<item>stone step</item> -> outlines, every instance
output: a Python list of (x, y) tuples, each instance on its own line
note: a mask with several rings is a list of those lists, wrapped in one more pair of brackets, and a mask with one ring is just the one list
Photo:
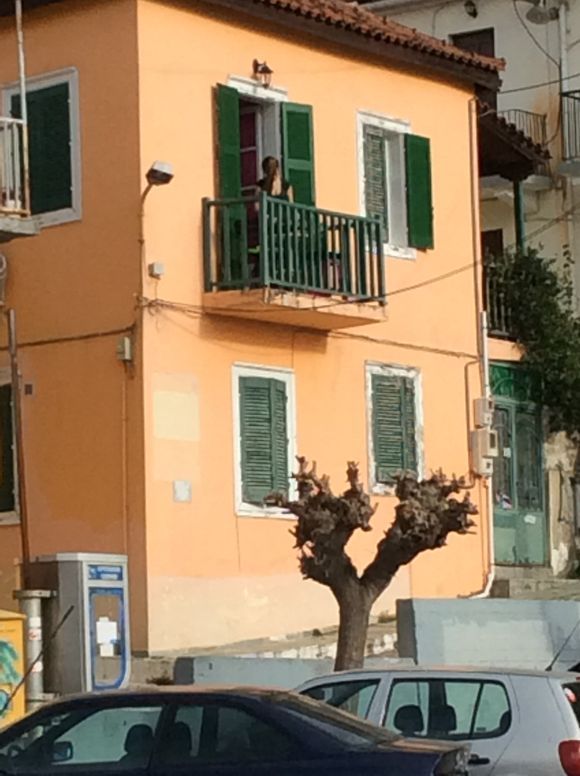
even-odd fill
[(496, 586), (494, 593), (495, 597), (528, 600), (580, 600), (580, 579), (563, 579), (553, 578), (551, 579), (520, 579), (502, 580)]

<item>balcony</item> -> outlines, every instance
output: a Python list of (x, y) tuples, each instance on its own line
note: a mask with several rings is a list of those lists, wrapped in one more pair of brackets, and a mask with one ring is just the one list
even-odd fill
[(9, 241), (18, 237), (31, 236), (38, 233), (38, 228), (30, 213), (29, 196), (27, 178), (27, 168), (24, 164), (23, 143), (23, 122), (19, 119), (0, 117), (0, 243)]
[(385, 288), (382, 226), (379, 220), (333, 212), (280, 200), (263, 194), (258, 197), (216, 200), (205, 199), (203, 203), (205, 292), (204, 309), (209, 313), (325, 330), (364, 325), (385, 319)]
[(488, 333), (491, 337), (508, 340), (514, 340), (511, 313), (504, 294), (501, 277), (497, 270), (492, 255), (485, 258), (484, 269), (485, 293), (484, 304), (488, 318)]
[(563, 174), (573, 177), (580, 177), (580, 90), (562, 92), (561, 99), (562, 133), (562, 164), (559, 171)]

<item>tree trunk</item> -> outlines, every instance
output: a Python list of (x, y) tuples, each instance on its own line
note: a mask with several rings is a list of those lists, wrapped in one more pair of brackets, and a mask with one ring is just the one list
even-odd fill
[(338, 600), (339, 606), (339, 625), (337, 650), (334, 671), (362, 668), (364, 664), (365, 652), (370, 613), (375, 598), (372, 593), (357, 582), (343, 591)]

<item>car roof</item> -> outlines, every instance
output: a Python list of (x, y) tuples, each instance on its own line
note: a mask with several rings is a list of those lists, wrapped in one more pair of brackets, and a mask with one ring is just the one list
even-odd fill
[(508, 667), (437, 665), (426, 665), (392, 664), (385, 668), (371, 667), (337, 672), (313, 678), (309, 683), (313, 683), (322, 679), (361, 676), (373, 676), (396, 673), (425, 673), (474, 674), (506, 675), (542, 678), (549, 678), (562, 681), (580, 681), (580, 674), (572, 672), (538, 670), (524, 668), (520, 669)]

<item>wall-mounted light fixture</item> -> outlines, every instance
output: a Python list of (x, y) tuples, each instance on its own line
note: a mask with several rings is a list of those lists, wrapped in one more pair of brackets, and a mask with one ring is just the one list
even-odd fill
[(468, 16), (472, 18), (477, 18), (478, 14), (478, 9), (476, 3), (472, 0), (467, 0), (464, 4), (464, 9)]
[(269, 88), (272, 80), (273, 71), (266, 62), (259, 62), (256, 58), (253, 62), (253, 77), (260, 82), (261, 85), (265, 88)]

